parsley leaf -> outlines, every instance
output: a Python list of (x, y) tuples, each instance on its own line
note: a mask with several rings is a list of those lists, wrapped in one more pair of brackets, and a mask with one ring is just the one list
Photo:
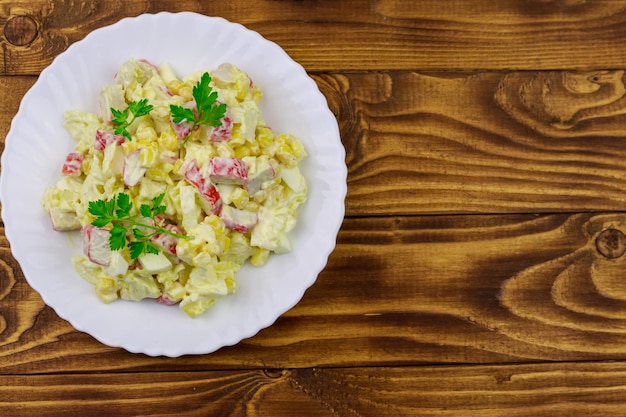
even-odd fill
[(220, 126), (227, 109), (226, 103), (217, 104), (218, 94), (210, 86), (211, 78), (208, 72), (205, 72), (192, 90), (192, 95), (196, 104), (197, 111), (195, 112), (191, 109), (175, 105), (170, 105), (170, 112), (174, 123), (188, 122), (191, 126), (188, 135), (183, 138), (182, 145), (184, 146), (193, 131), (200, 125), (205, 125), (215, 127)]
[(114, 223), (112, 228), (110, 232), (109, 243), (111, 250), (119, 250), (125, 247), (127, 239), (126, 234), (128, 229), (119, 223)]
[[(153, 109), (153, 105), (148, 104), (148, 99), (141, 99), (143, 100), (131, 102), (125, 110), (119, 110), (112, 108), (110, 109), (113, 116), (112, 122), (115, 127), (113, 132), (117, 135), (121, 135), (125, 137), (130, 141), (132, 141), (132, 137), (130, 133), (127, 129), (137, 118), (147, 115)], [(130, 114), (132, 116), (129, 121)]]
[(130, 197), (126, 194), (122, 193), (117, 196), (116, 203), (118, 208), (115, 212), (118, 218), (124, 218), (130, 216), (130, 211), (132, 208), (132, 204), (130, 201)]
[(109, 200), (97, 200), (88, 202), (88, 212), (95, 217), (91, 224), (97, 227), (103, 227), (111, 225), (109, 237), (109, 246), (111, 250), (121, 250), (128, 245), (131, 259), (137, 259), (142, 253), (151, 253), (158, 254), (158, 249), (150, 240), (154, 235), (165, 234), (188, 240), (188, 236), (180, 235), (163, 228), (156, 217), (166, 211), (166, 206), (162, 204), (165, 194), (164, 192), (151, 200), (152, 205), (142, 204), (139, 209), (140, 216), (131, 216), (133, 205), (128, 194), (121, 193)]
[(143, 204), (140, 207), (140, 212), (143, 217), (151, 217), (152, 213), (152, 210), (149, 205)]
[(161, 193), (161, 194), (153, 198), (152, 201), (153, 206), (155, 209), (158, 208), (163, 207), (164, 210), (166, 206), (162, 206), (163, 198), (164, 200), (165, 193)]
[(141, 240), (136, 241), (130, 242), (129, 246), (131, 259), (136, 259), (142, 254), (146, 252), (145, 241)]
[(109, 224), (112, 220), (114, 216), (113, 210), (110, 209), (110, 205), (105, 202), (101, 200), (91, 201), (88, 204), (88, 212), (97, 218), (91, 223), (97, 227), (103, 227)]
[(183, 106), (170, 105), (170, 110), (174, 123), (181, 123), (187, 121), (191, 122), (195, 119), (195, 115), (191, 109), (182, 107)]

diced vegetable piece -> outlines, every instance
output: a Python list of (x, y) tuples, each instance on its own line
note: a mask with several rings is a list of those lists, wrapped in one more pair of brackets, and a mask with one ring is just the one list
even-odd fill
[(62, 175), (71, 176), (78, 176), (81, 174), (81, 170), (84, 158), (83, 154), (76, 152), (72, 152), (67, 155), (61, 171)]
[(144, 175), (147, 169), (141, 163), (141, 152), (139, 148), (127, 155), (124, 161), (123, 172), (123, 180), (126, 186), (135, 186), (140, 182)]
[(223, 206), (221, 216), (224, 222), (225, 227), (236, 232), (245, 233), (251, 230), (258, 222), (258, 215), (254, 212), (242, 210), (229, 206)]
[(222, 207), (222, 202), (217, 188), (212, 184), (210, 180), (203, 175), (197, 162), (194, 158), (187, 165), (184, 171), (184, 177), (191, 185), (195, 186), (205, 202), (209, 204), (207, 208), (210, 213), (218, 215), (220, 214)]
[(301, 193), (306, 191), (306, 184), (305, 180), (297, 166), (290, 168), (283, 168), (281, 171), (281, 178), (293, 191), (297, 193)]
[(121, 85), (113, 85), (107, 85), (102, 88), (99, 98), (99, 112), (100, 116), (104, 122), (110, 122), (113, 118), (110, 108), (119, 109), (126, 108), (126, 103), (124, 95), (124, 91)]
[(173, 265), (165, 255), (161, 253), (157, 254), (149, 253), (145, 253), (140, 255), (138, 259), (143, 268), (148, 272), (155, 274), (166, 270)]
[(112, 144), (108, 144), (104, 151), (104, 155), (102, 163), (102, 170), (106, 172), (111, 172), (116, 175), (121, 175), (123, 171), (125, 156), (122, 147), (118, 146), (118, 145), (114, 143)]
[(81, 231), (83, 238), (83, 251), (90, 261), (99, 265), (106, 266), (110, 265), (111, 255), (111, 250), (109, 244), (109, 240), (110, 234), (108, 230), (95, 227), (89, 224), (83, 227)]
[(268, 158), (243, 158), (249, 164), (248, 179), (246, 186), (247, 193), (251, 196), (262, 189), (265, 182), (273, 180), (276, 176), (276, 171)]
[(81, 225), (78, 217), (75, 212), (64, 210), (56, 207), (50, 209), (49, 213), (52, 223), (54, 230), (62, 232), (77, 230), (81, 229)]
[(246, 183), (248, 178), (248, 165), (243, 161), (237, 158), (219, 157), (212, 157), (209, 161), (209, 177), (214, 183), (229, 184), (235, 184), (242, 185)]
[(161, 290), (152, 276), (147, 276), (140, 272), (135, 271), (131, 271), (123, 277), (122, 285), (120, 285), (119, 296), (123, 299), (135, 301), (141, 300), (145, 298), (158, 298), (161, 294)]
[(119, 251), (111, 251), (111, 257), (108, 268), (106, 269), (108, 274), (112, 277), (120, 276), (125, 275), (129, 268), (129, 264), (123, 256)]

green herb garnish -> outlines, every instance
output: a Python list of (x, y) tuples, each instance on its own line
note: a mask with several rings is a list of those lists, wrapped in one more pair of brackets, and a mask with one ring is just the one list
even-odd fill
[[(112, 122), (115, 126), (114, 133), (117, 135), (122, 135), (130, 141), (133, 141), (131, 135), (127, 129), (137, 118), (148, 114), (153, 108), (153, 106), (149, 104), (147, 99), (141, 99), (143, 100), (131, 102), (125, 110), (119, 110), (112, 108), (110, 109), (113, 116)], [(132, 117), (129, 121), (130, 114)]]
[[(166, 211), (166, 206), (162, 204), (165, 192), (152, 199), (151, 205), (143, 204), (139, 207), (140, 216), (132, 216), (131, 213), (133, 205), (128, 194), (121, 193), (109, 200), (95, 200), (88, 203), (88, 212), (96, 217), (90, 224), (97, 227), (104, 227), (111, 225), (109, 241), (110, 250), (119, 250), (129, 246), (131, 259), (136, 259), (143, 253), (159, 254), (158, 248), (150, 240), (154, 235), (165, 234), (180, 238), (188, 238), (187, 236), (176, 234), (162, 227), (156, 217)], [(147, 223), (140, 221), (143, 219), (150, 219)]]
[(179, 123), (186, 122), (190, 123), (190, 132), (183, 138), (182, 145), (183, 147), (197, 126), (202, 125), (217, 127), (221, 125), (221, 121), (226, 112), (226, 104), (216, 104), (218, 95), (210, 86), (211, 78), (208, 72), (205, 72), (197, 84), (193, 87), (192, 94), (196, 104), (197, 112), (195, 112), (191, 109), (175, 105), (170, 105), (170, 110), (174, 123)]

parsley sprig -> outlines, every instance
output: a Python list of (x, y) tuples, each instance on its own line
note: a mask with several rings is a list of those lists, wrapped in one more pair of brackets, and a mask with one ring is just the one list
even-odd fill
[[(165, 192), (152, 199), (151, 205), (143, 204), (139, 207), (140, 216), (132, 216), (131, 213), (133, 205), (128, 194), (120, 193), (109, 200), (101, 200), (89, 201), (88, 210), (95, 218), (90, 224), (97, 227), (104, 227), (111, 225), (109, 241), (110, 250), (119, 250), (129, 246), (131, 259), (137, 259), (142, 253), (149, 253), (158, 254), (158, 248), (149, 240), (154, 236), (160, 234), (166, 234), (180, 238), (189, 238), (186, 236), (177, 234), (162, 227), (156, 217), (166, 211), (166, 206), (162, 204)], [(151, 220), (146, 223), (145, 219)]]
[(130, 141), (133, 141), (131, 135), (127, 129), (137, 118), (147, 115), (153, 109), (153, 105), (148, 104), (148, 99), (141, 99), (143, 100), (131, 102), (127, 108), (123, 110), (119, 110), (112, 108), (110, 109), (113, 116), (112, 122), (115, 127), (113, 132), (117, 135), (122, 135)]
[(174, 123), (179, 123), (186, 122), (190, 123), (190, 131), (183, 139), (181, 146), (185, 145), (191, 134), (199, 125), (205, 125), (215, 127), (221, 126), (221, 121), (226, 112), (226, 104), (217, 104), (218, 93), (210, 88), (211, 77), (207, 71), (201, 77), (197, 84), (193, 87), (192, 94), (196, 104), (197, 112), (195, 112), (191, 109), (176, 105), (170, 105), (170, 112)]

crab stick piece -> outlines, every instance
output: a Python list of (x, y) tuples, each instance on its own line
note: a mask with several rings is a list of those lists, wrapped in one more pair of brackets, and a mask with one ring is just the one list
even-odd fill
[(221, 216), (224, 223), (225, 227), (236, 232), (245, 233), (251, 230), (258, 222), (258, 215), (254, 212), (238, 209), (231, 206), (224, 206), (222, 209)]
[(81, 174), (81, 170), (84, 158), (83, 154), (76, 152), (72, 152), (67, 155), (64, 163), (61, 170), (62, 175), (71, 176), (78, 176)]
[[(179, 238), (178, 237), (163, 233), (155, 235), (151, 238), (151, 242), (155, 244), (159, 248), (164, 251), (172, 255), (176, 255), (176, 246), (178, 243)], [(182, 235), (182, 231), (177, 225), (173, 224), (164, 224), (162, 227), (170, 232)]]
[(111, 251), (109, 242), (110, 234), (108, 230), (96, 227), (89, 224), (80, 229), (83, 237), (83, 251), (90, 261), (99, 265), (108, 266), (111, 260)]
[(232, 137), (233, 120), (229, 109), (227, 108), (225, 115), (220, 126), (212, 128), (209, 135), (209, 142), (224, 142), (229, 141)]
[(213, 183), (203, 175), (196, 160), (192, 159), (186, 166), (184, 169), (184, 176), (187, 181), (197, 189), (199, 193), (203, 198), (203, 201), (208, 205), (203, 209), (213, 214), (219, 215), (222, 208), (222, 201), (219, 192)]
[(94, 148), (97, 150), (102, 151), (106, 148), (107, 145), (111, 143), (115, 143), (116, 145), (120, 145), (124, 142), (126, 138), (124, 136), (105, 131), (98, 129), (96, 132)]
[[(170, 123), (178, 139), (185, 139), (191, 132), (192, 125), (192, 121), (187, 120), (185, 119), (178, 123), (174, 123), (173, 117), (170, 117)], [(196, 102), (188, 102), (182, 105), (184, 107), (192, 110), (195, 115), (197, 112)], [(195, 126), (194, 130), (198, 130), (199, 126)]]
[(230, 184), (245, 185), (248, 179), (248, 166), (245, 162), (238, 158), (218, 157), (212, 157), (209, 161), (208, 169), (209, 173), (208, 172), (209, 177), (214, 183), (225, 184)]

